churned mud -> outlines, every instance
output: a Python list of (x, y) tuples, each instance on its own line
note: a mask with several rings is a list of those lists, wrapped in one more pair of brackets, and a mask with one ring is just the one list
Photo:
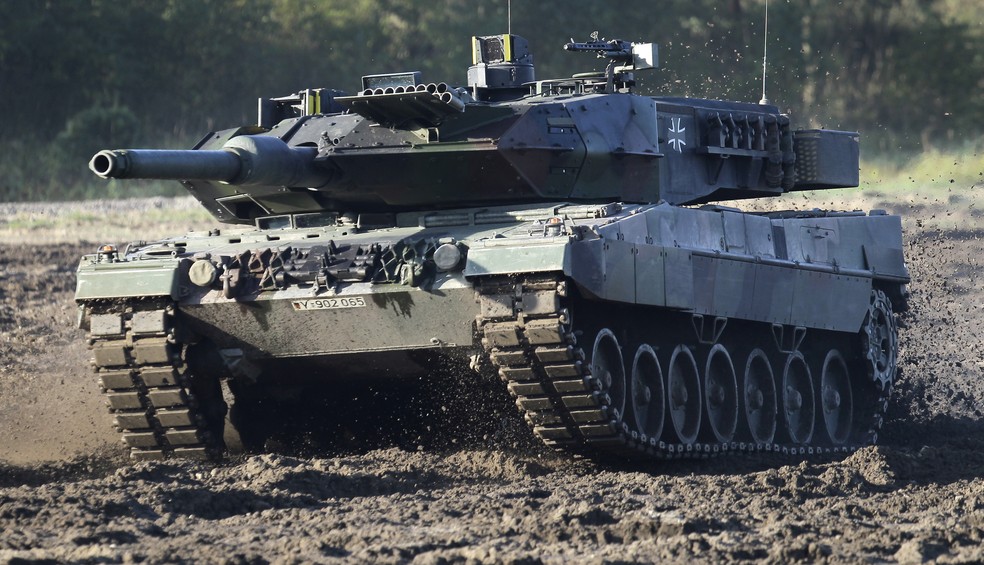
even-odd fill
[[(81, 231), (52, 237), (49, 230), (0, 239), (0, 402), (0, 563), (33, 561), (384, 562), (633, 562), (672, 561), (971, 562), (984, 560), (984, 274), (984, 227), (970, 200), (925, 198), (890, 201), (876, 195), (846, 207), (885, 208), (905, 215), (905, 251), (914, 280), (909, 310), (900, 316), (900, 378), (879, 445), (839, 458), (799, 460), (740, 457), (619, 467), (572, 460), (537, 446), (524, 435), (520, 420), (495, 402), (476, 402), (469, 395), (449, 400), (448, 420), (474, 402), (473, 412), (461, 425), (446, 420), (436, 433), (461, 432), (461, 441), (380, 442), (346, 449), (282, 450), (216, 464), (188, 462), (130, 463), (125, 457), (88, 364), (83, 334), (75, 329), (74, 270), (79, 256), (103, 242)], [(794, 201), (789, 206), (844, 207), (844, 203)], [(485, 417), (497, 420), (484, 431), (479, 423)], [(139, 201), (126, 214), (141, 215)]]

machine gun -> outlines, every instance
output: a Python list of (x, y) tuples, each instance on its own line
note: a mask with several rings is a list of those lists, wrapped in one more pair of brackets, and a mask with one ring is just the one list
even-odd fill
[[(598, 39), (598, 32), (592, 32), (590, 42), (576, 42), (572, 40), (563, 46), (565, 50), (575, 52), (595, 52), (598, 58), (604, 58), (610, 60), (604, 72), (605, 84), (604, 92), (610, 93), (617, 92), (629, 92), (635, 83), (633, 71), (655, 69), (658, 65), (658, 49), (654, 43), (634, 43), (618, 39), (608, 40)], [(591, 78), (586, 75), (577, 75), (578, 78)]]

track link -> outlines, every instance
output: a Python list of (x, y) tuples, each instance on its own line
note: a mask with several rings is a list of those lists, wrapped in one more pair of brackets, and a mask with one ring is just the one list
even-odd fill
[(603, 379), (592, 374), (583, 348), (578, 345), (571, 322), (571, 312), (561, 307), (566, 291), (566, 281), (558, 277), (488, 281), (478, 289), (483, 312), (478, 321), (483, 347), (536, 436), (549, 446), (576, 454), (594, 457), (607, 455), (623, 459), (650, 459), (705, 458), (730, 453), (772, 453), (801, 456), (825, 453), (849, 453), (875, 441), (887, 407), (891, 385), (878, 389), (870, 425), (860, 424), (859, 428), (869, 430), (855, 435), (861, 442), (833, 447), (776, 443), (719, 442), (670, 443), (644, 435), (617, 409)]
[[(192, 390), (192, 380), (183, 357), (184, 346), (175, 339), (174, 305), (135, 303), (93, 309), (92, 318), (99, 322), (92, 324), (89, 340), (93, 366), (105, 393), (110, 412), (132, 459), (140, 461), (173, 457), (203, 459), (218, 457), (222, 450), (208, 428), (198, 400)], [(120, 330), (114, 334), (117, 324)]]

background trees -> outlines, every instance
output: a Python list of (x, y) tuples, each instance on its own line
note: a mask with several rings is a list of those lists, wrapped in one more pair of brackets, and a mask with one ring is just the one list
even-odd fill
[[(4, 131), (0, 144), (0, 200), (84, 197), (92, 186), (84, 164), (96, 149), (109, 146), (187, 146), (212, 129), (255, 121), (256, 97), (282, 96), (307, 87), (327, 86), (355, 92), (362, 74), (421, 69), (426, 79), (463, 83), (470, 58), (468, 37), (506, 31), (506, 1), (424, 0), (154, 0), (121, 3), (115, 0), (6, 0), (0, 4), (0, 105)], [(796, 124), (861, 130), (866, 151), (898, 155), (980, 139), (984, 119), (984, 9), (978, 0), (870, 0), (863, 2), (817, 0), (770, 1), (768, 98), (793, 113)], [(539, 77), (564, 76), (598, 65), (590, 56), (567, 54), (558, 48), (571, 36), (581, 40), (596, 29), (604, 36), (658, 42), (661, 68), (643, 78), (642, 86), (653, 93), (758, 101), (761, 96), (761, 62), (765, 0), (623, 0), (619, 2), (513, 0), (513, 32), (530, 39)]]

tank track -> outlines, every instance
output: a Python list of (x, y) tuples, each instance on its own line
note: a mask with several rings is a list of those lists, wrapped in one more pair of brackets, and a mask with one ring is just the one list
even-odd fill
[[(93, 366), (105, 393), (110, 412), (132, 459), (140, 461), (174, 457), (200, 459), (213, 459), (221, 456), (223, 449), (220, 436), (212, 432), (204, 414), (204, 408), (195, 393), (193, 379), (185, 361), (185, 346), (177, 340), (174, 322), (175, 306), (170, 304), (132, 302), (121, 305), (117, 303), (95, 308), (93, 313), (114, 312), (121, 317), (122, 325), (120, 335), (89, 335)], [(224, 412), (224, 404), (215, 408)]]
[[(887, 408), (894, 375), (894, 364), (889, 374), (869, 375), (866, 385), (873, 395), (859, 401), (872, 407), (866, 419), (854, 423), (853, 441), (840, 445), (801, 444), (775, 442), (761, 443), (732, 441), (675, 443), (645, 436), (617, 409), (606, 383), (591, 372), (591, 366), (578, 342), (571, 322), (572, 312), (563, 307), (567, 293), (566, 283), (560, 276), (553, 278), (527, 278), (487, 281), (478, 289), (483, 311), (476, 323), (485, 351), (535, 435), (547, 445), (559, 450), (590, 457), (607, 456), (635, 460), (656, 460), (686, 458), (705, 458), (731, 453), (770, 453), (799, 456), (827, 453), (849, 453), (875, 442)], [(780, 403), (777, 418), (781, 420), (783, 407)], [(819, 429), (813, 438), (823, 435)]]
[[(548, 446), (582, 456), (642, 460), (710, 457), (730, 453), (771, 453), (802, 456), (823, 453), (847, 453), (876, 442), (893, 384), (895, 356), (895, 324), (887, 296), (874, 290), (868, 318), (883, 320), (881, 327), (866, 323), (858, 339), (863, 368), (867, 369), (867, 398), (858, 399), (859, 405), (871, 407), (863, 421), (855, 422), (852, 440), (841, 445), (781, 442), (705, 441), (674, 442), (646, 436), (617, 404), (613, 395), (628, 396), (627, 389), (613, 391), (611, 380), (592, 374), (591, 364), (578, 342), (569, 307), (577, 314), (578, 301), (567, 297), (566, 281), (560, 276), (485, 281), (478, 288), (482, 311), (476, 322), (485, 354), (491, 360), (534, 434)], [(103, 387), (111, 414), (134, 461), (173, 458), (217, 459), (224, 451), (220, 424), (227, 410), (220, 393), (210, 389), (208, 379), (196, 379), (187, 362), (188, 348), (175, 325), (175, 304), (134, 301), (91, 306), (93, 315), (111, 313), (122, 321), (119, 334), (90, 333), (89, 339), (93, 367)], [(823, 436), (821, 429), (811, 439)]]

